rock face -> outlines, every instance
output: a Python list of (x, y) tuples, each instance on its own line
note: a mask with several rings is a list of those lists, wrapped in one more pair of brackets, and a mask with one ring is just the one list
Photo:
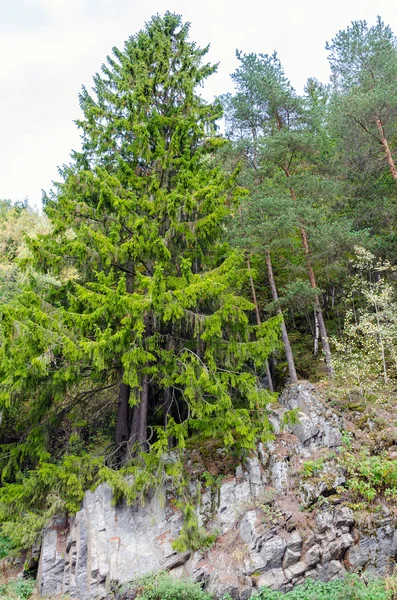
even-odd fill
[[(298, 482), (297, 473), (304, 461), (311, 459), (321, 450), (337, 449), (341, 442), (338, 418), (324, 407), (310, 384), (300, 383), (287, 389), (280, 399), (280, 406), (270, 415), (277, 434), (275, 440), (265, 447), (260, 444), (257, 454), (238, 467), (235, 476), (224, 479), (218, 489), (205, 491), (197, 511), (199, 520), (209, 530), (220, 533), (213, 547), (205, 553), (178, 553), (171, 547), (183, 524), (182, 514), (167, 499), (163, 503), (158, 494), (148, 498), (145, 506), (112, 505), (110, 488), (103, 483), (93, 492), (87, 492), (81, 509), (69, 523), (57, 519), (44, 533), (38, 575), (38, 585), (42, 596), (65, 593), (80, 600), (104, 598), (112, 581), (123, 583), (150, 572), (167, 569), (176, 577), (188, 576), (201, 583), (219, 599), (227, 592), (235, 600), (246, 600), (257, 587), (265, 586), (285, 592), (308, 578), (327, 580), (343, 576), (347, 570), (364, 569), (381, 574), (387, 573), (397, 553), (397, 532), (387, 511), (382, 525), (374, 534), (362, 533), (357, 529), (352, 511), (346, 507), (338, 505), (314, 512), (302, 512), (301, 507), (311, 505), (320, 494), (327, 495), (344, 482), (343, 474), (333, 472), (319, 483)], [(280, 432), (280, 424), (286, 410), (298, 410), (299, 422)]]

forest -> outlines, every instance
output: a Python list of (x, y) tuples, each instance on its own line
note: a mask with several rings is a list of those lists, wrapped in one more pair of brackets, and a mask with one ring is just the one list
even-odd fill
[(273, 439), (267, 411), (285, 386), (303, 379), (318, 383), (329, 393), (359, 403), (396, 400), (397, 360), (397, 37), (380, 18), (373, 24), (356, 20), (326, 43), (331, 75), (329, 83), (308, 78), (302, 95), (294, 90), (276, 53), (250, 54), (237, 50), (238, 67), (231, 76), (234, 91), (207, 103), (200, 89), (218, 67), (205, 61), (208, 47), (201, 48), (189, 37), (189, 26), (178, 14), (156, 16), (107, 58), (90, 89), (83, 88), (79, 98), (82, 115), (76, 122), (83, 145), (59, 171), (59, 180), (43, 197), (43, 213), (22, 202), (0, 200), (0, 539), (18, 549), (30, 549), (51, 517), (60, 512), (76, 513), (86, 490), (107, 481), (116, 497), (132, 503), (163, 482), (171, 480), (184, 506), (187, 527), (178, 544), (197, 548), (210, 542), (191, 518), (185, 456), (194, 450), (221, 451), (232, 457), (248, 455), (258, 443)]

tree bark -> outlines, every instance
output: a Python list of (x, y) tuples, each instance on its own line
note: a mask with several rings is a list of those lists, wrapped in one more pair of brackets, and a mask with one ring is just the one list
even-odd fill
[(319, 328), (318, 319), (316, 311), (314, 311), (314, 320), (315, 324), (314, 331), (314, 344), (313, 355), (316, 356), (318, 355), (318, 350), (319, 332)]
[[(322, 346), (324, 351), (325, 360), (328, 373), (332, 376), (334, 373), (332, 362), (332, 356), (326, 328), (320, 301), (318, 294), (315, 294), (315, 311), (317, 316)], [(308, 240), (306, 232), (303, 226), (300, 223), (299, 228), (305, 255), (310, 283), (312, 288), (316, 290), (317, 286), (315, 276), (311, 261)], [(298, 202), (293, 187), (290, 187), (290, 195), (295, 205)], [(287, 178), (290, 177), (289, 167), (284, 167), (283, 169)]]
[(380, 142), (383, 148), (390, 171), (395, 182), (397, 183), (397, 170), (389, 144), (385, 134), (383, 124), (379, 117), (376, 122), (378, 130), (380, 137)]
[[(292, 383), (297, 383), (298, 379), (295, 367), (292, 350), (290, 344), (286, 327), (282, 311), (279, 305), (277, 304), (277, 313), (281, 316), (281, 328), (282, 338), (286, 355), (288, 365), (289, 375)], [(269, 281), (273, 299), (277, 303), (278, 303), (278, 295), (273, 272), (270, 253), (268, 249), (266, 249), (265, 254)]]
[[(249, 273), (250, 282), (253, 301), (255, 307), (255, 311), (257, 323), (260, 326), (261, 322), (259, 310), (254, 283), (251, 273), (251, 269), (250, 260), (247, 256), (247, 265)], [(274, 392), (274, 387), (268, 361), (266, 358), (265, 365), (266, 373), (268, 380), (269, 388), (271, 392)]]
[(149, 400), (149, 377), (146, 373), (143, 378), (142, 388), (140, 402), (140, 412), (138, 434), (138, 442), (143, 452), (148, 451), (147, 442), (147, 420)]
[(131, 458), (136, 455), (136, 450), (139, 436), (140, 418), (141, 409), (140, 396), (138, 402), (133, 409), (133, 415), (129, 437), (128, 444), (128, 457)]
[(133, 458), (140, 449), (143, 452), (147, 451), (147, 421), (149, 392), (149, 380), (148, 375), (144, 374), (142, 382), (142, 388), (138, 394), (139, 398), (138, 402), (134, 407), (132, 422), (128, 442), (128, 454), (129, 458)]
[(129, 431), (131, 412), (131, 408), (129, 403), (130, 391), (130, 386), (121, 381), (119, 391), (118, 407), (116, 427), (116, 443), (119, 444), (122, 442), (128, 441), (129, 437)]
[[(334, 375), (334, 371), (332, 361), (332, 356), (322, 310), (318, 293), (315, 296), (315, 310), (317, 317), (321, 340), (324, 352), (327, 370), (330, 375)], [(306, 231), (301, 225), (300, 230), (303, 248), (305, 253), (309, 277), (312, 288), (316, 289), (317, 287), (315, 276), (312, 266), (310, 257), (310, 253)]]
[[(170, 414), (172, 405), (172, 398), (169, 387), (164, 392), (164, 398), (163, 402), (164, 406), (164, 427), (166, 428), (168, 424)], [(168, 436), (168, 448), (172, 448), (173, 444), (173, 440), (172, 436)]]

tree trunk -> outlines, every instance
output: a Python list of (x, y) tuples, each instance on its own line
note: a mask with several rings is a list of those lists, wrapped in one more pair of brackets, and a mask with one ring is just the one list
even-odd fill
[(376, 122), (378, 130), (380, 137), (380, 141), (383, 148), (390, 171), (395, 182), (397, 183), (397, 170), (389, 144), (385, 134), (382, 122), (379, 117)]
[[(328, 339), (328, 337), (318, 294), (315, 294), (315, 309), (317, 316), (321, 340), (324, 352), (327, 370), (330, 375), (334, 375), (334, 371), (332, 363), (332, 357)], [(302, 225), (299, 225), (303, 247), (306, 258), (309, 278), (312, 288), (317, 288), (316, 281), (310, 258), (310, 253), (306, 231)], [(293, 187), (290, 187), (290, 195), (295, 205), (297, 200)], [(289, 167), (283, 167), (283, 171), (288, 179), (290, 176)]]
[(149, 390), (148, 375), (143, 375), (142, 388), (139, 394), (139, 398), (138, 403), (134, 406), (134, 410), (128, 443), (128, 452), (127, 457), (132, 458), (136, 456), (137, 451), (142, 450), (144, 453), (147, 449), (147, 418), (148, 408)]
[(129, 432), (131, 412), (131, 408), (129, 403), (130, 391), (130, 386), (121, 381), (119, 391), (118, 407), (116, 429), (116, 443), (119, 444), (122, 442), (128, 441), (129, 437)]
[[(134, 456), (138, 450), (145, 452), (148, 450), (147, 425), (148, 416), (149, 394), (149, 378), (148, 374), (143, 374), (141, 381), (141, 389), (139, 393), (139, 399), (137, 404), (134, 409), (134, 412), (129, 440), (129, 452), (131, 456)], [(150, 338), (153, 329), (152, 316), (150, 312), (149, 312), (144, 315), (145, 333), (146, 339)], [(151, 273), (152, 265), (148, 265), (146, 272), (147, 275)]]
[[(247, 265), (249, 273), (251, 289), (252, 293), (253, 301), (255, 308), (257, 324), (260, 326), (261, 322), (259, 310), (254, 283), (251, 273), (251, 267), (249, 257), (247, 257)], [(267, 374), (269, 388), (271, 392), (274, 392), (274, 386), (267, 358), (265, 362), (266, 376)]]
[(376, 318), (378, 330), (379, 341), (381, 350), (382, 366), (383, 367), (384, 383), (387, 384), (388, 382), (388, 378), (386, 361), (385, 354), (385, 349), (383, 339), (382, 332), (380, 324), (379, 317), (377, 302), (376, 301), (374, 302)]
[[(326, 328), (321, 307), (319, 296), (316, 293), (315, 298), (315, 310), (319, 327), (321, 340), (324, 352), (327, 370), (330, 375), (334, 375), (334, 371), (332, 363), (332, 357)], [(300, 230), (302, 242), (306, 258), (309, 277), (310, 282), (313, 289), (317, 288), (315, 276), (312, 266), (310, 257), (310, 253), (307, 236), (304, 228), (300, 225)]]
[[(290, 344), (286, 327), (281, 308), (277, 304), (277, 312), (281, 317), (281, 328), (282, 338), (286, 355), (288, 365), (289, 375), (292, 383), (297, 383), (298, 379), (295, 367), (292, 351)], [(265, 252), (266, 256), (266, 261), (269, 281), (272, 293), (273, 300), (278, 303), (278, 295), (273, 272), (270, 253), (267, 248)]]
[(314, 320), (315, 324), (314, 333), (314, 344), (313, 355), (316, 357), (318, 354), (319, 329), (318, 320), (318, 319), (316, 311), (314, 311)]
[(131, 458), (136, 454), (136, 446), (135, 446), (138, 442), (139, 435), (140, 419), (141, 408), (140, 397), (139, 398), (138, 403), (134, 406), (132, 422), (131, 426), (128, 446), (128, 450)]
[[(172, 405), (172, 398), (169, 387), (164, 392), (164, 398), (163, 402), (164, 406), (164, 425), (165, 429), (167, 427)], [(168, 436), (168, 447), (171, 449), (173, 445), (173, 441), (172, 436)]]
[(143, 378), (140, 405), (140, 413), (138, 435), (138, 442), (143, 452), (148, 451), (147, 442), (147, 421), (149, 398), (149, 377), (146, 373)]

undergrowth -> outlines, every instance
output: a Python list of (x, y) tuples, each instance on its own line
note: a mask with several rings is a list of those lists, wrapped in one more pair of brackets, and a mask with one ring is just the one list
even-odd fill
[(159, 574), (149, 575), (141, 578), (129, 586), (120, 591), (116, 598), (121, 600), (131, 597), (128, 593), (128, 590), (135, 592), (134, 598), (137, 600), (213, 600), (213, 596), (203, 590), (199, 583), (186, 580), (177, 580), (167, 573), (157, 573)]
[(298, 586), (289, 592), (284, 593), (263, 588), (259, 594), (258, 600), (364, 600), (394, 600), (393, 590), (387, 588), (386, 582), (379, 579), (365, 580), (356, 575), (351, 575), (342, 580), (338, 580), (325, 583), (323, 582), (315, 582), (309, 579), (302, 586)]
[(0, 584), (0, 596), (1, 600), (28, 600), (32, 595), (34, 591), (35, 585), (35, 579), (16, 579), (6, 584)]

